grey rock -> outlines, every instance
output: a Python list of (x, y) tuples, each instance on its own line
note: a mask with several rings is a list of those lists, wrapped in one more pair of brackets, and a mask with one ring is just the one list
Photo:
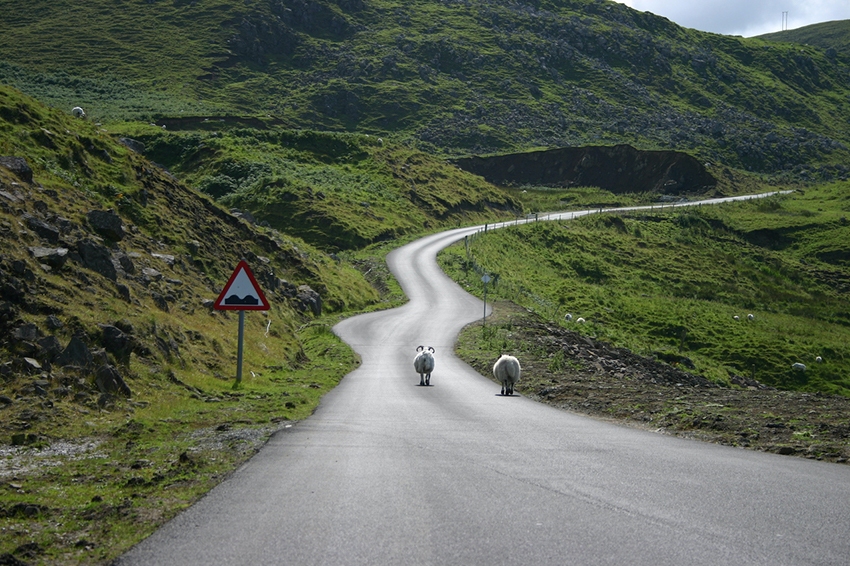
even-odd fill
[(40, 372), (42, 369), (42, 365), (36, 360), (32, 358), (28, 357), (24, 357), (21, 366), (23, 370), (29, 373)]
[(121, 269), (128, 274), (135, 274), (136, 270), (135, 265), (131, 258), (128, 254), (124, 253), (119, 253), (116, 258)]
[(159, 281), (164, 277), (160, 272), (155, 269), (151, 268), (142, 268), (142, 282), (146, 285), (150, 283), (150, 282)]
[(91, 240), (85, 239), (77, 243), (77, 247), (83, 266), (114, 281), (117, 280), (117, 271), (112, 261), (110, 252), (106, 247)]
[(169, 313), (169, 307), (168, 302), (166, 296), (156, 292), (151, 292), (151, 296), (153, 300), (155, 305), (162, 310)]
[(131, 150), (135, 152), (140, 154), (144, 154), (146, 148), (144, 143), (138, 141), (131, 138), (124, 137), (120, 137), (119, 142)]
[(87, 219), (92, 228), (99, 234), (104, 237), (115, 241), (119, 241), (124, 238), (125, 234), (123, 223), (120, 217), (112, 211), (104, 211), (92, 210), (87, 215)]
[(18, 327), (12, 333), (14, 339), (20, 341), (35, 342), (40, 336), (40, 331), (36, 325), (32, 323), (28, 323)]
[(62, 353), (62, 348), (61, 344), (56, 336), (50, 335), (52, 336), (47, 336), (38, 340), (39, 352), (39, 356), (43, 361), (52, 362)]
[(30, 247), (29, 250), (34, 259), (55, 269), (61, 269), (68, 258), (68, 254), (69, 250), (66, 248)]
[(65, 326), (60, 319), (54, 315), (49, 315), (46, 319), (46, 324), (49, 330), (56, 330)]
[(297, 306), (302, 312), (309, 310), (316, 316), (320, 316), (322, 311), (322, 300), (320, 294), (307, 285), (302, 285), (297, 288), (298, 292), (297, 297)]
[(122, 300), (129, 303), (131, 301), (131, 297), (130, 288), (126, 285), (122, 283), (116, 283), (116, 289), (118, 293)]
[(25, 215), (27, 227), (43, 239), (52, 244), (58, 243), (60, 234), (60, 230), (56, 227), (30, 215)]
[(56, 362), (61, 367), (69, 366), (79, 368), (89, 368), (92, 364), (93, 358), (86, 344), (78, 336), (73, 336), (66, 347), (60, 355)]
[(120, 364), (129, 364), (131, 354), (134, 348), (135, 343), (135, 339), (118, 328), (111, 325), (100, 325), (102, 332), (102, 343), (107, 352), (111, 353)]
[(112, 394), (121, 393), (128, 397), (131, 397), (131, 391), (116, 368), (110, 365), (103, 365), (96, 371), (95, 384), (100, 392), (106, 394)]
[(151, 253), (152, 257), (159, 259), (163, 261), (170, 266), (174, 266), (176, 260), (175, 256), (166, 254)]
[(33, 179), (33, 172), (25, 159), (20, 157), (10, 156), (0, 156), (0, 165), (6, 168), (16, 175), (24, 182), (31, 183)]

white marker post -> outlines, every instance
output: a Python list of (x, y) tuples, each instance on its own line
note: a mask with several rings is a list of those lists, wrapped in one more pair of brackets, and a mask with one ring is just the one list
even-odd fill
[(486, 315), (487, 293), (487, 285), (491, 280), (490, 276), (485, 273), (481, 279), (483, 283), (484, 287), (483, 286), (484, 294), (484, 311), (482, 321), (482, 331), (486, 324)]
[(237, 371), (234, 389), (241, 384), (242, 372), (244, 324), (244, 311), (249, 310), (269, 310), (270, 306), (245, 260), (241, 260), (221, 292), (214, 305), (215, 310), (239, 310), (237, 361)]

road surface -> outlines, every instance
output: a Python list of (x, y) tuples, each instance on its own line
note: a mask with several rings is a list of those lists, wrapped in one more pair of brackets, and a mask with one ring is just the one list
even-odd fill
[[(719, 446), (614, 425), (545, 406), (519, 396), (501, 397), (497, 385), (451, 355), (455, 337), (462, 326), (483, 316), (485, 306), (446, 277), (435, 264), (436, 251), (476, 229), (461, 229), (427, 237), (394, 251), (387, 260), (411, 301), (400, 308), (353, 317), (338, 324), (334, 330), (362, 356), (362, 365), (325, 396), (314, 416), (278, 434), (255, 456), (210, 493), (121, 558), (119, 565), (380, 565), (397, 564), (482, 565), (719, 565), (848, 565), (850, 558), (850, 467)], [(421, 387), (411, 364), (417, 345), (434, 346), (437, 360), (430, 387)]]

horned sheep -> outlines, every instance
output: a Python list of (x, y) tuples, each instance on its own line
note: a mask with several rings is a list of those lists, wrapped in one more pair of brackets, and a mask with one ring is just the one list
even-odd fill
[(435, 360), (434, 356), (435, 352), (434, 348), (429, 346), (426, 350), (421, 344), (416, 350), (417, 354), (414, 359), (414, 367), (416, 371), (420, 376), (420, 386), (425, 386), (430, 385), (431, 372), (434, 370), (435, 364)]
[(502, 386), (501, 395), (513, 395), (515, 384), (520, 380), (521, 374), (521, 367), (517, 358), (513, 356), (502, 354), (493, 367), (493, 374), (495, 378)]

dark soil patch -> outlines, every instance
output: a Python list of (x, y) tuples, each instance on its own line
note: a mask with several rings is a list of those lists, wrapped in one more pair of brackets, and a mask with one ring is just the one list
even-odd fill
[[(512, 304), (500, 303), (486, 323), (492, 332), (510, 333), (507, 343), (517, 345), (511, 353), (520, 358), (523, 368), (522, 380), (517, 386), (517, 392), (542, 403), (591, 416), (672, 435), (738, 447), (847, 464), (850, 453), (850, 399), (838, 396), (779, 390), (739, 377), (734, 378), (737, 384), (722, 386), (668, 363), (644, 357), (541, 320), (535, 315)], [(481, 347), (481, 324), (468, 328), (460, 335), (459, 354), (482, 374), (489, 376), (497, 353)]]

